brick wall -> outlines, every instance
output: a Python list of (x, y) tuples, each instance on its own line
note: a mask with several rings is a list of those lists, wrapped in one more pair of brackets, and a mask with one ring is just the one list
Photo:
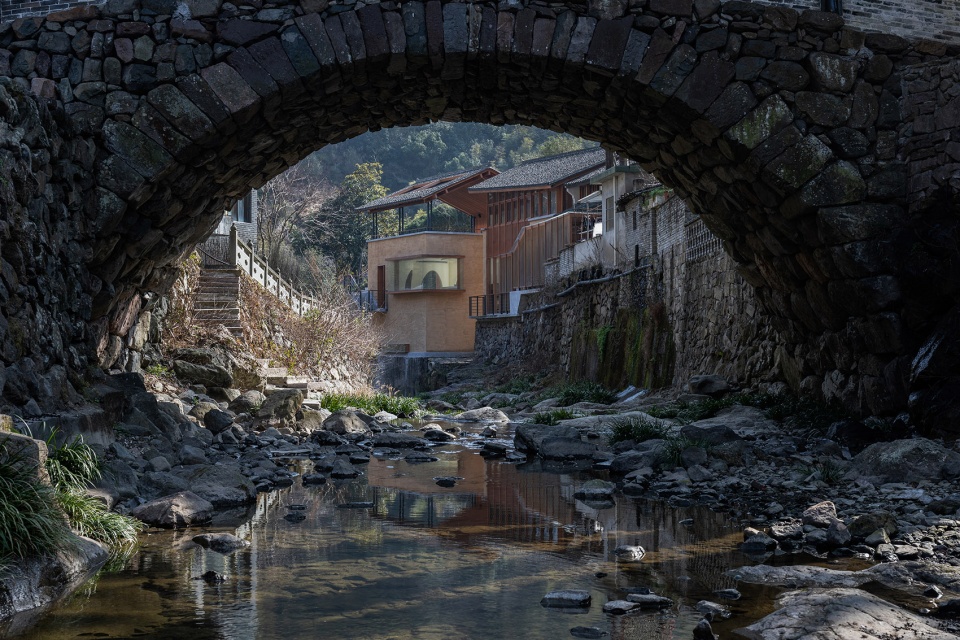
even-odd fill
[(8, 22), (20, 17), (45, 14), (93, 3), (89, 0), (68, 0), (53, 2), (46, 0), (0, 0), (0, 22)]
[[(955, 43), (960, 42), (960, 3), (955, 0), (842, 0), (843, 16), (847, 25), (860, 30), (889, 33), (911, 39), (931, 39)], [(815, 9), (819, 10), (822, 6), (820, 0), (752, 0), (760, 4), (790, 7), (799, 10)]]
[[(843, 15), (848, 25), (866, 31), (878, 31), (895, 34), (912, 39), (933, 39), (947, 42), (960, 43), (960, 3), (955, 0), (843, 0)], [(88, 0), (69, 0), (53, 2), (46, 0), (0, 0), (0, 22), (11, 21), (16, 18), (53, 12), (92, 3)], [(790, 7), (798, 10), (819, 9), (821, 5), (820, 0), (753, 0), (761, 4)]]

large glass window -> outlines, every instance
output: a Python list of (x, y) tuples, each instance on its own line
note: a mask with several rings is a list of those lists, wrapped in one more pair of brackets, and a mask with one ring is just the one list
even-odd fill
[(393, 271), (390, 281), (392, 291), (441, 290), (453, 290), (460, 289), (460, 258), (452, 257), (419, 257), (393, 261), (390, 263)]

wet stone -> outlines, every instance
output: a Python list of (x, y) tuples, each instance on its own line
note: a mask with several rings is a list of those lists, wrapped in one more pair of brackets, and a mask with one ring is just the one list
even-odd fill
[(548, 593), (541, 599), (541, 606), (549, 608), (576, 608), (589, 607), (591, 602), (591, 596), (588, 591), (578, 590), (561, 590)]

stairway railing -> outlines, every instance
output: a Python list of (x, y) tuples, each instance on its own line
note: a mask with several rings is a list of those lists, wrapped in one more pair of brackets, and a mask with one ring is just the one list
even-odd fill
[(217, 234), (213, 235), (198, 248), (203, 256), (205, 267), (227, 267), (240, 269), (248, 275), (256, 282), (299, 315), (303, 316), (308, 312), (321, 308), (318, 300), (299, 291), (283, 278), (281, 274), (269, 266), (266, 260), (257, 254), (253, 248), (239, 237), (235, 226), (232, 226), (229, 235)]

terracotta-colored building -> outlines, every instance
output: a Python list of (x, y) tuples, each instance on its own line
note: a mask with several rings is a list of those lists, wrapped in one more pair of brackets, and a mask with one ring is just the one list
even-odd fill
[(376, 312), (373, 321), (386, 332), (389, 352), (412, 356), (432, 356), (465, 354), (473, 351), (475, 322), (468, 314), (469, 298), (483, 294), (483, 235), (476, 231), (476, 221), (484, 217), (487, 198), (468, 192), (469, 187), (495, 175), (496, 169), (485, 168), (438, 176), (422, 181), (364, 205), (359, 209), (374, 214), (374, 228), (376, 237), (368, 241), (368, 289), (371, 306)]
[(486, 196), (486, 214), (479, 217), (477, 226), (485, 235), (485, 252), (484, 295), (471, 300), (470, 315), (475, 317), (516, 311), (514, 303), (519, 299), (517, 292), (544, 287), (549, 262), (557, 259), (561, 250), (580, 241), (590, 234), (598, 216), (594, 210), (578, 210), (577, 203), (599, 188), (583, 178), (601, 169), (606, 161), (606, 153), (600, 146), (557, 155), (529, 160), (469, 188), (469, 193)]

